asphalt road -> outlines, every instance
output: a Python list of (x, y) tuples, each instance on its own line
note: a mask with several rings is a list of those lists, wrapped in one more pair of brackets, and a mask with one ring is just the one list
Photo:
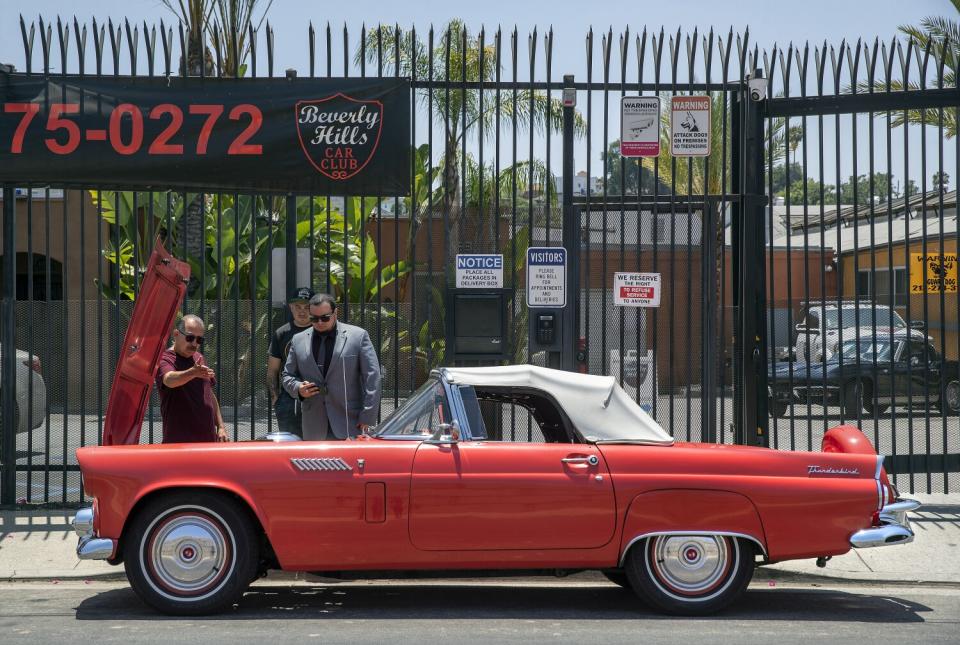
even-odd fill
[(719, 644), (840, 642), (960, 643), (960, 588), (876, 587), (754, 583), (739, 603), (716, 616), (693, 619), (656, 615), (628, 592), (612, 585), (574, 577), (561, 580), (518, 579), (504, 580), (314, 583), (263, 581), (256, 583), (232, 612), (214, 617), (176, 618), (161, 616), (143, 605), (129, 587), (122, 582), (0, 583), (0, 632), (4, 643), (87, 642), (229, 643), (246, 642), (412, 643), (431, 642), (484, 643), (572, 642), (577, 643), (698, 642)]

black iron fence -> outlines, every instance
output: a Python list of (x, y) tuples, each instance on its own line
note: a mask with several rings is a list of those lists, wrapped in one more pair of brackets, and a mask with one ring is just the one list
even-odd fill
[[(946, 175), (952, 166), (960, 178), (956, 77), (942, 46), (899, 43), (759, 51), (746, 35), (655, 31), (587, 34), (584, 75), (566, 80), (553, 69), (554, 34), (473, 31), (455, 22), (440, 29), (306, 30), (308, 77), (406, 77), (412, 84), (409, 197), (198, 192), (168, 185), (141, 191), (118, 191), (107, 176), (97, 185), (34, 185), (28, 176), (4, 192), (4, 346), (23, 351), (4, 363), (4, 502), (78, 502), (82, 495), (74, 450), (99, 441), (109, 384), (138, 287), (139, 271), (157, 237), (194, 268), (183, 311), (201, 315), (209, 326), (208, 363), (216, 370), (223, 415), (236, 440), (260, 437), (274, 424), (264, 379), (270, 333), (288, 318), (284, 300), (288, 277), (336, 295), (343, 319), (369, 330), (384, 369), (384, 415), (401, 403), (434, 367), (447, 364), (444, 316), (456, 253), (503, 253), (505, 286), (515, 291), (508, 311), (510, 360), (537, 363), (545, 360), (527, 341), (528, 319), (524, 287), (526, 247), (563, 245), (565, 211), (578, 225), (579, 286), (575, 292), (579, 369), (612, 375), (678, 439), (817, 450), (825, 428), (846, 420), (864, 426), (904, 490), (956, 491), (960, 399), (955, 190)], [(198, 46), (180, 26), (46, 22), (20, 23), (24, 50), (21, 72), (56, 82), (61, 75), (166, 76), (247, 76), (250, 83), (277, 75), (271, 28), (245, 33), (250, 56), (240, 57), (239, 34), (210, 31)], [(619, 98), (633, 96), (706, 95), (710, 101), (709, 157), (671, 156), (669, 111), (661, 111), (659, 156), (638, 160), (620, 156)], [(613, 291), (615, 272), (657, 273), (662, 287), (659, 307), (617, 307)], [(159, 410), (153, 399), (144, 423), (143, 442), (159, 441)], [(510, 437), (536, 436), (527, 417), (509, 412)], [(563, 137), (564, 99), (576, 98), (572, 129)], [(575, 163), (576, 177), (558, 177), (565, 154)], [(753, 99), (757, 78), (771, 85)]]

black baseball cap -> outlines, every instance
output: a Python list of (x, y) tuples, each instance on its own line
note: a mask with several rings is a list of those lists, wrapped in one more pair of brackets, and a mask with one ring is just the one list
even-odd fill
[(288, 297), (288, 303), (299, 302), (307, 302), (315, 295), (313, 290), (307, 287), (298, 287), (291, 291)]

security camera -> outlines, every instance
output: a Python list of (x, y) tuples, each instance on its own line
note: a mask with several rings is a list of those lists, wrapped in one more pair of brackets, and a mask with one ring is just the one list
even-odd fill
[(751, 100), (756, 101), (760, 101), (766, 98), (768, 82), (766, 78), (759, 77), (759, 78), (748, 78), (748, 84)]

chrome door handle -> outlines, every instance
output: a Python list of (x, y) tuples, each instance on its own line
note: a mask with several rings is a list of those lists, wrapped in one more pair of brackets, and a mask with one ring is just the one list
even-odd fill
[(561, 462), (566, 463), (585, 463), (591, 465), (597, 465), (599, 461), (598, 457), (594, 455), (591, 455), (586, 457), (566, 457), (561, 459)]

